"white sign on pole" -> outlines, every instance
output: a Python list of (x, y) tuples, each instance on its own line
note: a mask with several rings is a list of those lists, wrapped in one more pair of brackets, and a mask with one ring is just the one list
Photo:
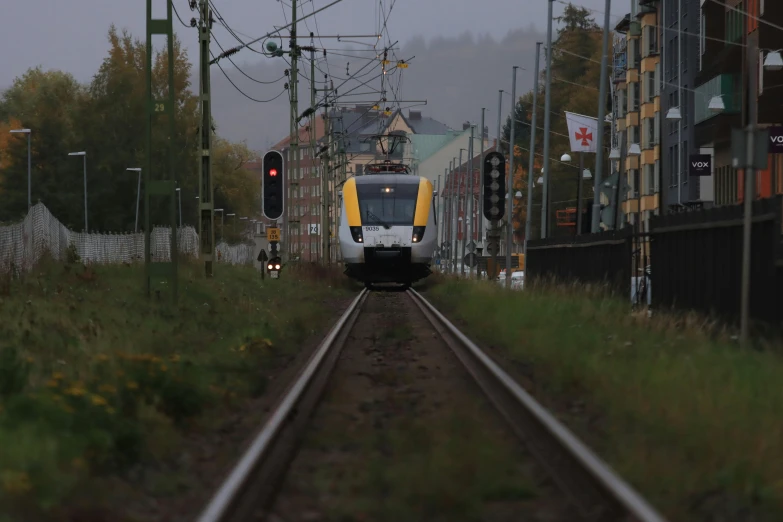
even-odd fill
[(319, 224), (309, 224), (309, 234), (312, 235), (318, 235), (319, 233)]
[(596, 144), (595, 140), (598, 130), (597, 119), (582, 115), (565, 111), (569, 135), (571, 152), (587, 152), (596, 153)]

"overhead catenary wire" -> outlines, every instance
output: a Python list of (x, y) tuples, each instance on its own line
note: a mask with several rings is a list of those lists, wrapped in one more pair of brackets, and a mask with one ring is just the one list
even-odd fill
[[(267, 103), (273, 101), (277, 99), (281, 96), (289, 90), (285, 89), (276, 96), (270, 99), (266, 100), (260, 100), (250, 96), (247, 94), (234, 83), (219, 63), (220, 62), (215, 62), (215, 63), (226, 78), (237, 91), (245, 97), (252, 101), (259, 103)], [(214, 58), (214, 54), (210, 51), (210, 55)]]
[[(252, 81), (257, 83), (262, 84), (268, 85), (277, 83), (286, 78), (284, 76), (272, 81), (265, 81), (259, 80), (250, 76), (243, 71), (229, 56), (226, 57), (233, 66), (243, 75)], [(215, 36), (213, 32), (211, 32), (212, 39), (215, 41), (216, 45), (220, 48), (222, 52), (226, 52), (222, 46)]]

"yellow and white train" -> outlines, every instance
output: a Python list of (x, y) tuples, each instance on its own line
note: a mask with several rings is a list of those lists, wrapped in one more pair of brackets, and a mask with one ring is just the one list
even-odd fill
[(345, 273), (369, 287), (374, 283), (397, 283), (407, 286), (416, 281), (427, 277), (431, 272), (430, 267), (437, 238), (435, 203), (436, 192), (428, 179), (407, 173), (407, 169), (381, 165), (367, 170), (368, 174), (350, 178), (344, 183), (342, 191), (339, 236), (342, 255), (346, 268)]

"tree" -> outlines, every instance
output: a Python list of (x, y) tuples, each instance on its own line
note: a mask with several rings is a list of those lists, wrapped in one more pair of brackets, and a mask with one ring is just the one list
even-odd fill
[[(11, 87), (4, 92), (0, 101), (0, 115), (5, 122), (14, 121), (15, 125), (32, 129), (32, 198), (34, 202), (40, 199), (46, 201), (51, 210), (67, 225), (74, 226), (83, 222), (81, 179), (81, 165), (66, 154), (77, 150), (83, 128), (78, 123), (76, 116), (80, 105), (86, 98), (85, 89), (69, 74), (58, 71), (44, 71), (39, 67), (27, 71), (24, 75), (15, 79)], [(0, 220), (16, 220), (24, 216), (27, 210), (27, 175), (27, 140), (14, 139), (9, 141), (7, 160), (2, 167), (2, 187), (4, 203), (0, 208)]]
[[(550, 193), (549, 222), (553, 224), (557, 210), (576, 206), (577, 178), (576, 157), (573, 165), (566, 165), (559, 162), (560, 155), (570, 150), (565, 111), (593, 116), (597, 114), (601, 52), (601, 32), (587, 10), (569, 4), (558, 21), (564, 24), (559, 30), (553, 46), (552, 59), (552, 82), (550, 88), (551, 105), (550, 124)], [(515, 131), (515, 162), (524, 172), (515, 169), (514, 190), (521, 190), (523, 197), (515, 200), (515, 230), (522, 231), (528, 212), (519, 208), (527, 205), (527, 173), (530, 124), (525, 124), (518, 121), (530, 122), (532, 118), (532, 90), (517, 99), (515, 111), (517, 121)], [(544, 80), (546, 71), (542, 71), (537, 108), (536, 155), (542, 154), (544, 138)], [(534, 193), (533, 223), (540, 222), (540, 206), (541, 191)], [(536, 156), (534, 179), (538, 177), (543, 156)], [(573, 233), (551, 225), (550, 231), (555, 235)], [(510, 117), (503, 128), (503, 136), (508, 141), (510, 132)], [(585, 167), (589, 169), (595, 155), (589, 154), (585, 156)], [(584, 196), (589, 196), (592, 191), (585, 185)]]
[[(33, 201), (42, 200), (65, 226), (79, 230), (83, 227), (83, 172), (81, 158), (68, 157), (69, 152), (85, 150), (87, 154), (89, 223), (92, 230), (130, 231), (135, 225), (137, 175), (126, 170), (129, 166), (146, 168), (146, 46), (126, 31), (121, 33), (112, 25), (107, 36), (111, 48), (89, 86), (82, 86), (68, 73), (30, 69), (0, 96), (0, 132), (10, 126), (32, 128)], [(167, 116), (152, 121), (152, 179), (173, 178), (181, 190), (183, 220), (186, 224), (195, 222), (198, 188), (198, 99), (190, 89), (191, 64), (179, 41), (174, 39), (175, 130), (170, 140)], [(259, 206), (259, 183), (244, 167), (244, 162), (255, 157), (244, 144), (233, 144), (215, 137), (213, 156), (215, 197), (220, 206), (253, 217)], [(0, 187), (5, 202), (0, 209), (0, 220), (18, 220), (26, 213), (27, 196), (27, 150), (25, 140), (11, 138), (6, 129), (0, 137)], [(167, 98), (168, 58), (166, 52), (157, 52), (153, 60), (152, 82), (154, 100)], [(167, 224), (166, 201), (154, 197), (151, 210), (151, 224)], [(167, 149), (172, 148), (172, 164), (168, 164)]]
[(250, 171), (244, 167), (250, 161), (259, 160), (258, 155), (248, 149), (245, 143), (234, 144), (217, 137), (213, 142), (213, 170), (214, 178), (213, 185), (215, 196), (215, 205), (219, 208), (224, 208), (226, 213), (236, 213), (237, 217), (242, 216), (252, 218), (258, 216), (260, 205), (260, 180)]

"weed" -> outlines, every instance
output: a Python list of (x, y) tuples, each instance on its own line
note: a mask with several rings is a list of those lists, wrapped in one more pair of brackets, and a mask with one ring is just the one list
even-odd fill
[[(24, 277), (11, 281), (10, 297), (0, 301), (0, 448), (0, 505), (10, 506), (11, 520), (49, 519), (53, 509), (67, 503), (75, 490), (84, 491), (94, 479), (158, 463), (159, 459), (170, 459), (190, 430), (215, 421), (239, 398), (259, 396), (266, 390), (265, 370), (286, 362), (304, 337), (333, 318), (332, 310), (320, 303), (344, 295), (315, 279), (291, 277), (262, 283), (259, 273), (250, 267), (216, 266), (214, 279), (206, 279), (198, 263), (180, 263), (180, 298), (177, 304), (145, 298), (142, 266), (69, 266), (48, 259)], [(67, 261), (78, 263), (72, 248)]]
[(536, 388), (556, 404), (577, 398), (601, 413), (600, 437), (588, 428), (575, 427), (616, 470), (638, 488), (672, 520), (712, 520), (692, 500), (713, 491), (760, 520), (780, 520), (783, 491), (779, 464), (783, 459), (783, 417), (783, 397), (777, 392), (783, 361), (777, 352), (741, 350), (716, 323), (695, 317), (653, 316), (632, 312), (626, 297), (609, 298), (602, 289), (565, 287), (526, 287), (524, 292), (506, 292), (493, 285), (446, 282), (430, 294), (438, 305), (466, 323), (466, 333), (488, 344), (504, 348), (511, 363), (524, 363), (534, 368)]

